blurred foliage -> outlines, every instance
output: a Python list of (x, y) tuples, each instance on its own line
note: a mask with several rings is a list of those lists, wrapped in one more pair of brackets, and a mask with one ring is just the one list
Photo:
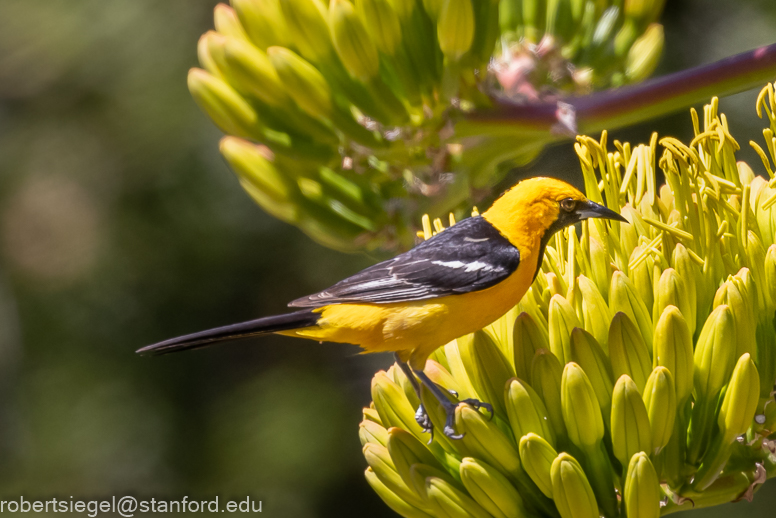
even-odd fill
[[(197, 0), (36, 0), (0, 1), (0, 463), (0, 492), (4, 497), (91, 496), (131, 494), (161, 497), (256, 496), (271, 517), (392, 516), (363, 480), (360, 446), (350, 431), (360, 419), (360, 407), (368, 403), (371, 373), (391, 362), (389, 357), (360, 357), (348, 346), (314, 344), (275, 336), (225, 348), (154, 359), (135, 357), (135, 348), (177, 334), (283, 311), (287, 300), (318, 290), (374, 262), (375, 258), (343, 255), (314, 244), (299, 231), (266, 215), (245, 196), (212, 145), (220, 134), (200, 112), (186, 90), (185, 72), (196, 63), (195, 42), (211, 25), (215, 1)], [(776, 9), (767, 1), (683, 0), (669, 3), (665, 19), (667, 54), (661, 73), (709, 62), (772, 41)], [(558, 145), (529, 170), (508, 175), (505, 184), (527, 175), (552, 174), (582, 181), (571, 147)], [(735, 135), (757, 140), (761, 126), (751, 120), (752, 95), (721, 100)], [(691, 131), (684, 114), (610, 136), (640, 142), (654, 130), (686, 140)], [(755, 503), (699, 512), (694, 516), (768, 516), (775, 501), (767, 484)]]

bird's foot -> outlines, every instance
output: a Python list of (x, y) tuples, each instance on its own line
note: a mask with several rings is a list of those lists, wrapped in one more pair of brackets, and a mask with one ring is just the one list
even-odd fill
[(483, 402), (473, 398), (469, 398), (461, 401), (460, 403), (465, 403), (472, 407), (473, 409), (478, 411), (480, 408), (484, 408), (489, 414), (489, 419), (493, 418), (494, 413), (492, 405), (489, 403)]
[(433, 433), (433, 425), (428, 414), (423, 405), (424, 404), (420, 404), (417, 409), (415, 416), (415, 420), (425, 434), (427, 432)]

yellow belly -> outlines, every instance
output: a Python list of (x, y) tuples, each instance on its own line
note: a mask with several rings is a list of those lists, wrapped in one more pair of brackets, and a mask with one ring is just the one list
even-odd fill
[(316, 326), (281, 333), (315, 340), (357, 344), (368, 352), (397, 352), (403, 361), (410, 361), (413, 367), (422, 369), (428, 356), (436, 349), (454, 339), (487, 326), (517, 304), (531, 285), (536, 266), (535, 257), (521, 257), (521, 264), (510, 277), (498, 284), (485, 290), (421, 301), (385, 304), (356, 304), (350, 303), (325, 306), (316, 310), (322, 315)]

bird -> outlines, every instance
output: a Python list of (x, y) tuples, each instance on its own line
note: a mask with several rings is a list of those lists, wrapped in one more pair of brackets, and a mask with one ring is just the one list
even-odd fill
[[(501, 195), (485, 213), (467, 218), (427, 239), (408, 251), (367, 268), (317, 293), (294, 300), (287, 305), (298, 311), (216, 328), (170, 339), (138, 349), (139, 354), (162, 354), (198, 348), (249, 336), (279, 334), (315, 340), (359, 345), (366, 352), (393, 352), (399, 366), (411, 382), (420, 399), (421, 384), (426, 386), (447, 412), (443, 434), (452, 439), (461, 439), (454, 426), (455, 408), (462, 403), (494, 413), (490, 404), (473, 399), (453, 402), (445, 389), (435, 384), (424, 372), (426, 361), (433, 351), (451, 341), (490, 325), (519, 302), (540, 271), (545, 249), (551, 237), (560, 230), (589, 218), (600, 218), (629, 223), (621, 214), (586, 198), (582, 192), (562, 180), (546, 177), (537, 177), (521, 181)], [(433, 436), (433, 426), (421, 402), (415, 417), (422, 428)]]

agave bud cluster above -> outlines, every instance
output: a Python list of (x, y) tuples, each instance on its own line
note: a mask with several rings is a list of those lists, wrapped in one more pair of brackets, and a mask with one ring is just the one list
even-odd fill
[[(776, 103), (773, 85), (766, 87), (758, 102), (758, 111), (769, 117), (765, 150), (756, 145), (770, 179), (755, 175), (748, 164), (735, 161), (738, 147), (714, 98), (701, 115), (691, 112), (696, 136), (689, 146), (669, 137), (636, 146), (615, 141), (611, 150), (605, 132), (600, 141), (580, 136), (576, 146), (589, 199), (618, 208), (631, 224), (595, 219), (557, 235), (547, 248), (541, 271), (520, 304), (489, 327), (448, 344), (434, 353), (425, 367), (429, 377), (459, 399), (476, 398), (493, 404), (493, 418), (462, 403), (456, 410), (456, 429), (465, 434), (460, 441), (423, 433), (412, 416), (419, 402), (408, 380), (396, 366), (375, 375), (372, 385), (373, 404), (365, 410), (359, 433), (368, 465), (366, 479), (386, 503), (404, 517), (469, 517), (654, 518), (662, 514), (748, 498), (768, 477), (776, 475), (776, 408), (772, 392), (776, 375), (776, 185), (771, 161), (776, 160)], [(433, 397), (422, 401), (437, 429), (445, 418)], [(657, 186), (657, 168), (665, 175), (666, 185)], [(440, 220), (435, 221), (435, 231), (445, 231)]]
[[(221, 141), (221, 152), (248, 193), (270, 214), (295, 225), (325, 245), (342, 249), (407, 247), (414, 240), (410, 227), (423, 212), (437, 213), (460, 208), (474, 191), (490, 188), (508, 168), (496, 166), (507, 161), (525, 164), (555, 137), (548, 130), (536, 132), (519, 146), (482, 133), (464, 143), (452, 141), (454, 121), (463, 113), (490, 106), (494, 95), (529, 99), (598, 88), (643, 78), (653, 70), (662, 47), (662, 33), (654, 23), (662, 8), (661, 1), (642, 0), (573, 2), (489, 0), (231, 0), (231, 6), (220, 4), (215, 8), (215, 28), (201, 37), (197, 51), (202, 68), (191, 69), (187, 85), (198, 104), (228, 136)], [(471, 147), (481, 150), (467, 161), (464, 156)], [(499, 63), (490, 66), (498, 41)]]

